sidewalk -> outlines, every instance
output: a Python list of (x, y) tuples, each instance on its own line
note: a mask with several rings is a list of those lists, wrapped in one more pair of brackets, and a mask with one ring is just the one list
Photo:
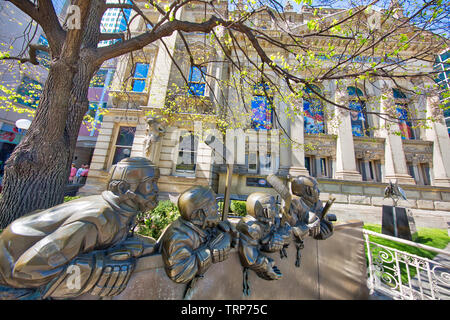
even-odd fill
[[(438, 254), (433, 260), (437, 264), (430, 264), (430, 269), (435, 277), (434, 286), (436, 289), (435, 294), (437, 299), (444, 300), (450, 300), (450, 255)], [(424, 270), (420, 272), (420, 280), (419, 279), (419, 275), (416, 275), (412, 280), (412, 288), (418, 291), (420, 281), (422, 284), (423, 290), (422, 292), (428, 296), (431, 296), (431, 292), (430, 285), (428, 279), (427, 272)], [(450, 243), (444, 250), (450, 252)]]
[[(382, 207), (369, 206), (363, 205), (346, 204), (334, 203), (329, 212), (336, 214), (338, 221), (344, 221), (356, 219), (368, 223), (381, 225), (382, 221)], [(448, 229), (447, 223), (450, 222), (450, 212), (446, 211), (412, 209), (413, 215), (416, 225), (416, 227), (435, 228), (446, 230)]]

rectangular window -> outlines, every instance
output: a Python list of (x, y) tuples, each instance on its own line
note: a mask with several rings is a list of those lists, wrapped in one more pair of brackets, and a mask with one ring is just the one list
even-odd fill
[(136, 63), (133, 74), (132, 85), (131, 83), (132, 91), (135, 92), (144, 92), (144, 91), (146, 87), (146, 82), (148, 74), (149, 68), (149, 64), (143, 63)]
[(194, 173), (196, 168), (196, 163), (198, 143), (198, 137), (194, 136), (192, 132), (185, 132), (180, 135), (178, 150), (178, 154), (176, 166), (175, 170), (179, 173)]
[(417, 182), (416, 175), (415, 173), (413, 164), (410, 162), (405, 163), (407, 164), (408, 170), (409, 175)]
[(260, 165), (260, 173), (263, 174), (268, 174), (272, 173), (272, 158), (270, 153), (266, 153), (265, 155), (260, 155), (259, 159)]
[(258, 168), (257, 165), (257, 152), (250, 152), (246, 154), (246, 162), (249, 174), (250, 173), (257, 173)]
[(247, 152), (245, 156), (247, 171), (249, 173), (265, 175), (278, 172), (279, 167), (279, 157), (277, 153), (273, 154), (271, 152), (263, 154), (254, 150), (253, 152)]
[[(50, 54), (48, 52), (40, 50), (37, 50), (36, 53), (36, 58), (40, 65), (42, 65), (44, 68), (49, 69), (51, 60), (50, 58)], [(38, 44), (41, 45), (48, 47), (49, 45), (47, 39), (42, 35), (41, 34), (38, 40)]]
[(125, 158), (130, 157), (132, 145), (133, 143), (136, 130), (136, 127), (120, 126), (119, 130), (114, 148), (114, 155), (112, 165), (113, 165)]
[(421, 166), (421, 168), (423, 176), (424, 185), (431, 185), (430, 171), (429, 164), (427, 163), (422, 163)]
[(308, 171), (310, 176), (313, 176), (312, 169), (311, 161), (311, 157), (305, 157), (305, 166)]
[(206, 83), (205, 76), (207, 69), (204, 65), (200, 68), (196, 66), (191, 66), (189, 74), (188, 82), (189, 88), (189, 93), (190, 95), (199, 96), (203, 96), (205, 95), (205, 91)]
[(373, 160), (365, 161), (367, 160), (358, 159), (357, 162), (358, 170), (362, 177), (362, 180), (365, 181), (381, 182), (382, 179), (381, 174), (381, 162), (378, 160)]
[(430, 171), (429, 164), (427, 163), (420, 163), (416, 165), (410, 162), (407, 162), (409, 173), (414, 179), (417, 185), (429, 185), (431, 184)]
[(17, 98), (17, 102), (23, 105), (33, 108), (37, 108), (38, 104), (39, 104), (40, 96), (43, 90), (43, 85), (37, 81), (30, 78), (26, 76), (24, 76), (21, 83), (15, 92), (18, 94)]
[(100, 69), (94, 76), (91, 80), (90, 87), (103, 87), (105, 84), (105, 82), (108, 71), (107, 69)]
[(332, 172), (330, 159), (326, 157), (306, 156), (305, 159), (305, 166), (308, 171), (310, 176), (316, 177), (320, 177), (331, 178), (332, 176), (331, 172)]
[(89, 108), (86, 114), (88, 116), (93, 119), (88, 119), (91, 120), (95, 120), (99, 122), (102, 122), (103, 118), (103, 114), (106, 112), (107, 106), (107, 102), (104, 102), (100, 105), (100, 107), (98, 102), (90, 102), (89, 104)]

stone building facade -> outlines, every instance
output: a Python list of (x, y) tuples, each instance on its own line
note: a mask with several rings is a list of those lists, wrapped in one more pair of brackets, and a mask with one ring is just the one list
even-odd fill
[[(313, 103), (305, 99), (289, 104), (274, 93), (271, 103), (278, 112), (269, 119), (271, 130), (260, 130), (246, 126), (219, 137), (231, 151), (235, 161), (230, 193), (243, 198), (254, 191), (274, 192), (267, 184), (266, 175), (273, 172), (283, 178), (301, 174), (315, 176), (319, 181), (324, 199), (333, 194), (337, 202), (380, 206), (387, 201), (383, 199), (385, 185), (390, 181), (399, 181), (409, 197), (406, 206), (421, 209), (450, 210), (450, 142), (443, 116), (439, 108), (439, 96), (435, 94), (411, 95), (397, 90), (394, 81), (379, 78), (363, 88), (353, 81), (324, 81), (316, 86), (328, 100), (355, 108), (349, 111), (321, 101), (327, 111), (320, 114), (319, 124), (304, 112), (313, 110)], [(219, 194), (224, 193), (226, 172), (226, 166), (217, 154), (200, 138), (193, 134), (215, 130), (201, 123), (203, 118), (216, 115), (214, 105), (224, 103), (237, 107), (250, 123), (253, 118), (239, 99), (240, 91), (231, 87), (224, 89), (213, 78), (231, 81), (237, 76), (216, 50), (206, 42), (204, 34), (184, 33), (193, 58), (199, 61), (207, 55), (210, 60), (205, 71), (214, 77), (198, 78), (187, 54), (184, 42), (178, 33), (174, 34), (133, 54), (133, 58), (121, 57), (118, 62), (108, 103), (109, 111), (104, 117), (95, 148), (86, 185), (81, 189), (80, 193), (97, 193), (105, 189), (109, 168), (125, 156), (144, 156), (148, 131), (146, 120), (149, 114), (162, 116), (169, 101), (177, 104), (178, 121), (167, 123), (159, 141), (155, 142), (149, 158), (160, 168), (159, 188), (162, 194), (179, 193), (193, 185), (210, 185)], [(389, 112), (388, 105), (397, 105), (421, 117), (431, 117), (436, 120), (426, 128), (416, 127), (410, 123), (392, 124), (370, 112)], [(304, 8), (300, 13), (286, 7), (287, 22), (301, 29), (313, 18), (313, 9)], [(178, 11), (181, 18), (200, 22), (210, 14), (202, 4)], [(257, 19), (258, 26), (270, 33), (274, 27), (267, 16), (262, 15)], [(187, 81), (194, 94), (182, 96), (173, 93), (174, 86), (181, 87)], [(404, 67), (426, 72), (433, 70), (433, 64), (423, 65), (416, 63)], [(146, 25), (143, 19), (133, 19), (132, 28), (136, 31), (145, 30)], [(288, 91), (286, 84), (267, 72), (281, 92)], [(158, 21), (158, 15), (153, 11), (143, 9), (150, 21)], [(344, 11), (330, 9), (322, 13), (334, 18)], [(401, 79), (397, 84), (404, 88), (418, 85)], [(198, 108), (192, 110), (188, 106), (198, 104), (198, 94), (204, 98)], [(316, 45), (328, 45), (329, 40), (316, 40)], [(266, 46), (267, 55), (276, 54), (276, 50)], [(426, 44), (416, 44), (415, 51), (424, 49)], [(303, 113), (292, 113), (288, 110), (301, 108)], [(357, 108), (358, 104), (363, 104), (365, 112)], [(290, 138), (296, 143), (286, 143)], [(378, 128), (369, 132), (368, 128)]]

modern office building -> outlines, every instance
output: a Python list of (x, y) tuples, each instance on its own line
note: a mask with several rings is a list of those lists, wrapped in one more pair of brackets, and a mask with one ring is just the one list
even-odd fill
[(444, 114), (445, 120), (449, 135), (450, 135), (450, 74), (450, 50), (448, 49), (443, 52), (437, 56), (436, 61), (434, 68), (438, 72), (436, 81), (440, 87), (440, 97), (441, 101), (444, 105)]
[[(101, 25), (101, 33), (115, 33), (124, 32), (127, 30), (127, 26), (130, 16), (132, 9), (114, 8), (108, 8), (102, 18)], [(107, 3), (115, 4), (131, 4), (130, 0), (107, 0)], [(105, 46), (113, 43), (119, 40), (107, 40), (100, 42), (99, 46)]]

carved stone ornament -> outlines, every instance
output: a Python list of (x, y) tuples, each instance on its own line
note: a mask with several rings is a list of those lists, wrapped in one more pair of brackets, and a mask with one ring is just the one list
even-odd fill
[(382, 113), (386, 113), (392, 118), (396, 118), (397, 116), (395, 104), (395, 101), (393, 95), (392, 87), (386, 84), (385, 83), (381, 89), (381, 95), (380, 99), (381, 99), (380, 103), (381, 107), (381, 111)]
[(374, 160), (383, 160), (384, 156), (385, 148), (384, 141), (357, 141), (360, 139), (354, 139), (354, 145), (355, 155), (357, 159), (362, 159), (367, 161)]
[(405, 155), (406, 161), (411, 162), (414, 164), (423, 163), (433, 163), (433, 146), (432, 142), (427, 141), (405, 140), (403, 142), (403, 147)]
[(153, 154), (155, 150), (152, 150), (154, 145), (161, 140), (166, 131), (166, 129), (163, 125), (160, 118), (151, 116), (146, 118), (146, 125), (147, 125), (145, 138), (144, 141), (144, 157), (149, 158)]
[[(336, 88), (335, 95), (335, 100), (336, 104), (340, 105), (347, 108), (350, 100), (350, 98), (347, 92), (346, 88), (342, 87), (343, 86), (339, 86)], [(338, 110), (337, 114), (345, 117), (349, 115), (349, 110), (345, 109), (346, 108), (338, 107), (336, 105), (337, 112)]]
[(336, 158), (336, 141), (334, 136), (327, 135), (322, 136), (318, 135), (305, 135), (305, 144), (313, 146), (305, 150), (305, 154), (309, 155), (313, 155), (317, 157), (325, 157)]

